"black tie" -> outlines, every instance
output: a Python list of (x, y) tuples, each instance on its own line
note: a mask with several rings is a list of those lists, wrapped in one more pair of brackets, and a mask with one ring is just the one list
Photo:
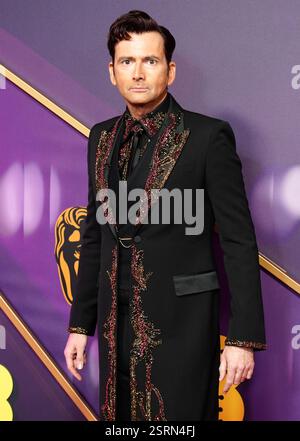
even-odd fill
[(135, 125), (132, 130), (133, 134), (131, 139), (130, 156), (129, 160), (127, 177), (129, 177), (136, 166), (138, 162), (139, 158), (139, 151), (136, 151), (140, 148), (139, 141), (141, 136), (144, 130), (142, 126), (138, 125)]

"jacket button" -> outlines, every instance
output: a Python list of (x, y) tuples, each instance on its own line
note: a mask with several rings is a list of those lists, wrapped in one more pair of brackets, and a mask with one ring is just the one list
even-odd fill
[(141, 242), (141, 236), (137, 235), (134, 237), (134, 241), (137, 243)]

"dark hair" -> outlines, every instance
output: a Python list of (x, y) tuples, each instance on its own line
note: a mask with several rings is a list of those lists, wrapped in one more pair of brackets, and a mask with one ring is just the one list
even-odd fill
[(119, 41), (126, 40), (130, 40), (129, 32), (138, 34), (146, 32), (155, 31), (159, 33), (163, 37), (166, 60), (168, 65), (172, 58), (172, 55), (176, 45), (175, 39), (168, 29), (163, 26), (158, 25), (156, 21), (145, 12), (138, 10), (132, 10), (127, 13), (119, 17), (111, 24), (108, 35), (107, 47), (114, 63), (115, 51), (115, 46)]

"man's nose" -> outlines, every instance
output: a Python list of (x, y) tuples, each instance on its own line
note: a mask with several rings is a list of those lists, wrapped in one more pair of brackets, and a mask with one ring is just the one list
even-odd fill
[(133, 79), (138, 80), (136, 79), (144, 78), (144, 74), (142, 66), (142, 64), (137, 62), (135, 65), (134, 71), (133, 74)]

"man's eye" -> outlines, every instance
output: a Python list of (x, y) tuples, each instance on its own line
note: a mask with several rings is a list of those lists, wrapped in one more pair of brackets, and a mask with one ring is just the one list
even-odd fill
[[(146, 61), (150, 62), (150, 64), (154, 64), (158, 61), (154, 59), (150, 59)], [(121, 64), (129, 64), (126, 62), (130, 62), (131, 61), (127, 59), (123, 60), (122, 60)]]

